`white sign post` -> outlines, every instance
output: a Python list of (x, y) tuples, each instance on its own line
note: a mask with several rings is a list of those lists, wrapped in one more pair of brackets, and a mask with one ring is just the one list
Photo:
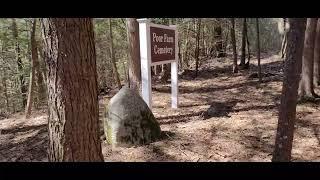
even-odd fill
[(175, 26), (167, 26), (156, 24), (151, 23), (149, 19), (138, 19), (139, 25), (140, 48), (141, 64), (142, 88), (142, 96), (145, 102), (146, 102), (150, 109), (152, 109), (151, 78), (151, 66), (171, 63), (171, 85), (172, 93), (171, 97), (172, 103), (172, 108), (178, 108), (178, 51), (178, 34)]

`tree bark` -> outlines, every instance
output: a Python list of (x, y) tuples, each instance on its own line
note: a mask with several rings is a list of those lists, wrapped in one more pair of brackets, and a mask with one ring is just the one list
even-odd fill
[(109, 30), (110, 46), (111, 63), (112, 65), (114, 78), (117, 86), (119, 90), (122, 88), (122, 87), (119, 75), (116, 64), (115, 54), (113, 44), (113, 38), (112, 25), (112, 21), (110, 17), (109, 19)]
[[(7, 85), (7, 70), (6, 68), (8, 67), (4, 67), (3, 69), (2, 67), (2, 71), (3, 75), (1, 79), (2, 81), (2, 83), (4, 94), (5, 99), (6, 103), (6, 112), (10, 113), (9, 100), (8, 90)], [(1, 49), (1, 58), (4, 59), (3, 52), (4, 54), (4, 46), (7, 44), (2, 44)]]
[(6, 110), (9, 114), (10, 111), (9, 106), (9, 100), (8, 93), (7, 84), (6, 73), (4, 73), (4, 76), (2, 78), (2, 82), (4, 94), (6, 103)]
[(37, 45), (35, 37), (36, 25), (36, 19), (33, 20), (31, 35), (30, 39), (31, 45), (31, 67), (30, 78), (28, 96), (26, 109), (25, 112), (25, 116), (27, 120), (30, 117), (32, 109), (33, 100), (35, 81), (35, 70), (38, 69), (39, 64), (38, 63)]
[(320, 85), (320, 18), (318, 18), (316, 30), (315, 46), (314, 51), (314, 86), (316, 86)]
[(196, 70), (195, 74), (196, 78), (198, 76), (199, 60), (199, 46), (200, 40), (201, 24), (201, 18), (198, 18), (197, 24), (195, 24), (197, 30), (196, 35), (196, 44), (195, 53), (196, 67), (195, 72)]
[(242, 40), (241, 53), (240, 66), (244, 66), (245, 64), (245, 59), (246, 55), (245, 51), (246, 47), (246, 41), (247, 27), (246, 18), (244, 18), (243, 23), (242, 36)]
[(258, 73), (259, 83), (263, 82), (262, 81), (261, 71), (260, 58), (260, 39), (259, 24), (259, 20), (260, 19), (256, 18), (256, 26), (257, 40), (256, 45), (257, 43), (257, 53), (258, 69)]
[(99, 123), (98, 92), (96, 64), (96, 55), (94, 39), (94, 32), (91, 18), (43, 18), (42, 23), (43, 39), (45, 47), (45, 58), (48, 68), (48, 91), (49, 95), (48, 104), (49, 114), (48, 118), (49, 130), (49, 161), (103, 161), (103, 156), (101, 151), (101, 147), (99, 135)]
[(184, 63), (186, 67), (184, 68), (189, 68), (188, 55), (189, 38), (189, 34), (190, 30), (189, 31), (190, 27), (190, 23), (188, 22), (186, 35), (185, 39), (186, 39), (184, 48), (183, 59), (183, 63)]
[(140, 53), (139, 34), (139, 25), (136, 19), (134, 18), (127, 18), (127, 31), (128, 35), (129, 53), (129, 87), (133, 89), (135, 89), (139, 91), (141, 83), (141, 76)]
[(246, 30), (246, 38), (247, 48), (248, 56), (248, 60), (245, 66), (245, 69), (249, 69), (250, 67), (250, 45), (247, 32)]
[(40, 61), (39, 66), (41, 75), (42, 73), (42, 78), (44, 86), (46, 86), (47, 82), (47, 71), (48, 71), (46, 66), (45, 65), (44, 52), (44, 48), (42, 47), (42, 43), (37, 43), (38, 54), (39, 54), (40, 59), (39, 63)]
[(315, 94), (313, 85), (313, 81), (314, 61), (314, 54), (315, 40), (316, 34), (317, 18), (308, 18), (305, 33), (304, 48), (303, 52), (302, 69), (302, 73), (300, 82), (299, 87), (299, 96), (300, 100), (311, 100), (318, 96)]
[(281, 102), (279, 110), (279, 115), (277, 131), (275, 143), (275, 148), (273, 154), (272, 161), (290, 161), (291, 157), (292, 144), (294, 132), (294, 126), (296, 115), (296, 107), (298, 91), (299, 80), (301, 72), (301, 66), (304, 42), (306, 18), (289, 18), (290, 29), (288, 31), (288, 46), (286, 56), (285, 64), (283, 85), (281, 98)]
[(205, 27), (206, 27), (205, 23), (203, 23), (203, 27), (202, 27), (201, 31), (200, 35), (201, 33), (201, 39), (200, 37), (201, 41), (201, 46), (200, 50), (201, 48), (200, 55), (203, 57), (207, 56), (205, 54), (206, 51), (205, 50), (205, 35), (204, 37), (205, 31)]
[(235, 18), (232, 18), (230, 19), (231, 23), (231, 32), (230, 30), (231, 36), (231, 41), (233, 53), (233, 73), (237, 73), (238, 72), (237, 57), (236, 41), (235, 34)]
[(281, 58), (284, 58), (285, 57), (285, 53), (287, 44), (287, 31), (286, 26), (287, 22), (287, 18), (283, 18), (283, 34), (284, 32), (283, 37), (281, 48)]
[(225, 40), (223, 44), (223, 51), (226, 56), (228, 41), (229, 43), (229, 33), (230, 29), (228, 27)]
[(222, 36), (222, 32), (221, 21), (220, 19), (217, 19), (217, 23), (215, 27), (214, 28), (214, 34), (215, 44), (216, 54), (217, 52), (216, 57), (220, 58), (221, 57), (225, 57), (225, 54), (223, 50)]
[(26, 105), (27, 101), (26, 97), (27, 89), (25, 83), (25, 78), (23, 72), (23, 64), (21, 59), (20, 46), (18, 39), (19, 35), (17, 26), (16, 21), (13, 17), (12, 20), (12, 29), (15, 45), (15, 51), (18, 68), (20, 84), (20, 88), (22, 95), (22, 108), (24, 109)]

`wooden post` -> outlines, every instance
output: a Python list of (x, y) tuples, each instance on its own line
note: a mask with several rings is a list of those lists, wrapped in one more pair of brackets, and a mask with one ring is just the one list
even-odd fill
[[(175, 30), (175, 61), (171, 62), (171, 87), (172, 95), (171, 93), (172, 104), (172, 108), (178, 108), (178, 63), (177, 65), (178, 59), (178, 34), (177, 30)], [(169, 27), (174, 27), (176, 28), (176, 25), (172, 25)]]
[(151, 83), (151, 64), (150, 43), (150, 25), (149, 27), (150, 20), (146, 19), (138, 19), (139, 24), (139, 28), (140, 48), (141, 65), (142, 83), (142, 97), (147, 104), (150, 109), (152, 109), (152, 104)]

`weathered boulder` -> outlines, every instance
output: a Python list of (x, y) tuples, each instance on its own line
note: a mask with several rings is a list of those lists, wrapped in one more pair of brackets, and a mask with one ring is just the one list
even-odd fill
[(126, 87), (123, 87), (114, 97), (110, 99), (109, 103), (106, 109), (106, 117), (104, 121), (104, 128), (107, 142), (113, 146), (120, 146), (127, 147), (135, 145), (139, 145), (148, 144), (156, 140), (160, 137), (161, 131), (160, 127), (154, 116), (152, 112), (144, 101), (137, 92), (133, 90)]

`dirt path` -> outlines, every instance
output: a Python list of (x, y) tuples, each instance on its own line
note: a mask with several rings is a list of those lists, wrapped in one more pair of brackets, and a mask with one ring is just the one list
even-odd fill
[[(270, 73), (268, 77), (264, 77), (264, 82), (259, 86), (256, 79), (249, 78), (249, 74), (256, 71), (256, 64), (252, 65), (250, 72), (241, 72), (235, 75), (231, 73), (231, 60), (214, 60), (210, 63), (204, 64), (199, 76), (193, 80), (188, 74), (180, 79), (179, 89), (180, 93), (180, 108), (175, 110), (170, 108), (170, 85), (153, 84), (153, 100), (154, 104), (153, 111), (167, 137), (162, 140), (145, 146), (126, 148), (117, 148), (113, 149), (103, 141), (103, 153), (106, 161), (231, 161), (270, 161), (275, 137), (277, 118), (282, 82), (282, 63), (278, 56), (270, 56), (262, 59), (263, 72)], [(28, 121), (18, 115), (9, 119), (1, 120), (0, 125), (1, 132), (0, 139), (0, 161), (46, 161), (47, 134), (46, 127), (46, 114), (38, 114)], [(319, 105), (311, 104), (298, 105), (298, 118), (296, 127), (293, 151), (293, 161), (320, 161), (320, 121)], [(256, 59), (251, 60), (254, 64)]]

